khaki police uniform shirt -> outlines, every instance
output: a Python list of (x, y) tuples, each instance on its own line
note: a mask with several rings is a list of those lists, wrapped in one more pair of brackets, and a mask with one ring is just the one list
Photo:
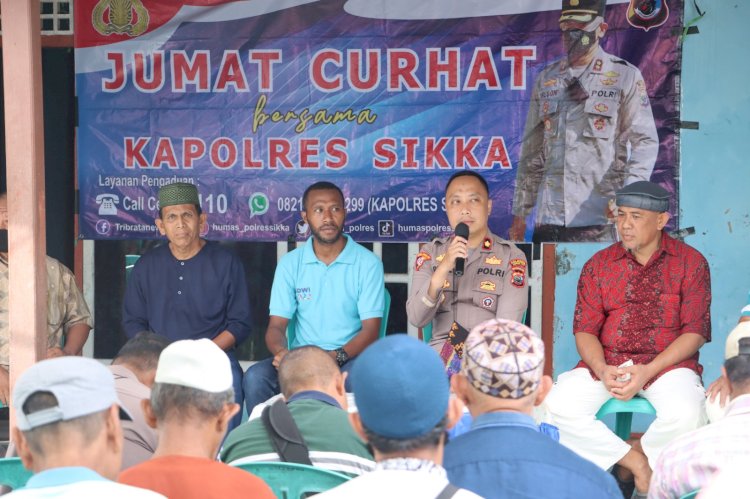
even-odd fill
[(605, 209), (617, 190), (636, 181), (650, 179), (658, 151), (658, 139), (649, 99), (643, 78), (638, 68), (623, 60), (605, 52), (599, 47), (592, 60), (578, 78), (581, 86), (580, 101), (572, 98), (567, 88), (575, 80), (566, 60), (556, 62), (544, 69), (536, 80), (528, 112), (521, 155), (519, 162), (512, 214), (522, 217), (528, 216), (537, 204), (536, 225), (546, 224), (575, 227), (607, 224)]
[(470, 251), (469, 258), (465, 261), (464, 276), (456, 277), (451, 270), (438, 295), (436, 302), (431, 301), (427, 293), (433, 273), (444, 257), (452, 237), (443, 238), (424, 245), (417, 256), (407, 308), (408, 321), (419, 328), (433, 322), (433, 333), (430, 344), (438, 348), (444, 343), (454, 320), (469, 331), (478, 324), (493, 318), (509, 319), (521, 322), (528, 303), (527, 261), (524, 253), (512, 243), (490, 233), (480, 247)]
[[(94, 327), (90, 312), (84, 299), (75, 282), (74, 274), (56, 259), (46, 256), (48, 288), (47, 296), (48, 312), (48, 348), (62, 347), (62, 338), (71, 326), (80, 323), (86, 323), (90, 327)], [(9, 364), (9, 293), (8, 262), (0, 258), (0, 365), (8, 370)]]

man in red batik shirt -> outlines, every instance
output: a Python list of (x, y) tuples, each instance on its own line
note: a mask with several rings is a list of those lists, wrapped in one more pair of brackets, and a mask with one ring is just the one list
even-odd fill
[[(636, 491), (643, 494), (647, 491), (653, 465), (664, 446), (677, 436), (695, 429), (705, 423), (705, 395), (700, 376), (702, 368), (698, 361), (698, 350), (710, 337), (710, 274), (706, 259), (696, 250), (662, 232), (668, 220), (669, 193), (654, 183), (639, 180), (617, 192), (617, 225), (620, 241), (596, 253), (584, 266), (579, 280), (574, 322), (576, 346), (582, 360), (573, 370), (560, 375), (547, 400), (547, 406), (552, 423), (558, 426), (562, 443), (591, 461), (606, 469), (618, 463), (619, 478), (627, 480), (630, 475), (634, 476)], [(603, 423), (595, 419), (596, 411), (611, 397), (628, 401), (636, 395), (647, 398), (657, 411), (656, 418), (639, 442), (624, 443)]]

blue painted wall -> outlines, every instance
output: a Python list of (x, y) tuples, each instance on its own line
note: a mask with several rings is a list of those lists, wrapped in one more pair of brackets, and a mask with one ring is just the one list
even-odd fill
[[(682, 121), (699, 121), (700, 130), (683, 130), (681, 134), (680, 227), (696, 227), (696, 233), (685, 241), (702, 252), (709, 261), (712, 280), (712, 319), (713, 341), (701, 349), (701, 361), (704, 366), (704, 383), (709, 383), (718, 377), (723, 360), (724, 340), (737, 321), (740, 308), (746, 303), (750, 286), (750, 200), (750, 65), (748, 61), (747, 21), (750, 17), (750, 3), (745, 0), (710, 2), (699, 0), (700, 6), (708, 12), (697, 24), (700, 34), (686, 36), (683, 49), (682, 94)], [(574, 366), (578, 358), (571, 329), (577, 279), (583, 264), (602, 245), (590, 244), (558, 245), (558, 271), (555, 296), (555, 326), (554, 369), (556, 375)], [(686, 2), (686, 23), (697, 15), (692, 2)]]

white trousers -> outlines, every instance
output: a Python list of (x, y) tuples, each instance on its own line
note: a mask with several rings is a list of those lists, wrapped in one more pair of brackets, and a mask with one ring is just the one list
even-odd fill
[[(631, 447), (619, 438), (602, 422), (596, 419), (595, 415), (603, 404), (611, 397), (601, 381), (594, 380), (586, 368), (578, 368), (559, 375), (557, 380), (546, 400), (549, 421), (558, 427), (560, 432), (560, 442), (581, 456), (590, 461), (607, 470), (625, 456)], [(676, 437), (706, 424), (705, 407), (705, 391), (697, 374), (688, 368), (680, 368), (665, 373), (646, 390), (641, 390), (638, 395), (648, 400), (656, 410), (656, 418), (640, 440), (652, 470), (663, 448)]]

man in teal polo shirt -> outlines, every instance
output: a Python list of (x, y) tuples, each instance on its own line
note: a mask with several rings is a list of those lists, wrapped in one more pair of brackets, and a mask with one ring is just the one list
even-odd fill
[[(318, 182), (307, 188), (303, 196), (302, 217), (313, 235), (305, 244), (284, 256), (277, 265), (271, 296), (269, 324), (265, 336), (266, 344), (273, 357), (259, 362), (250, 367), (245, 374), (243, 384), (248, 412), (256, 405), (279, 393), (277, 366), (289, 349), (307, 345), (317, 346), (327, 351), (345, 373), (353, 367), (353, 359), (378, 337), (384, 306), (384, 277), (382, 263), (374, 254), (351, 239), (343, 230), (346, 213), (343, 192), (331, 182)], [(287, 326), (293, 317), (295, 321), (295, 333), (290, 345), (286, 335)]]

